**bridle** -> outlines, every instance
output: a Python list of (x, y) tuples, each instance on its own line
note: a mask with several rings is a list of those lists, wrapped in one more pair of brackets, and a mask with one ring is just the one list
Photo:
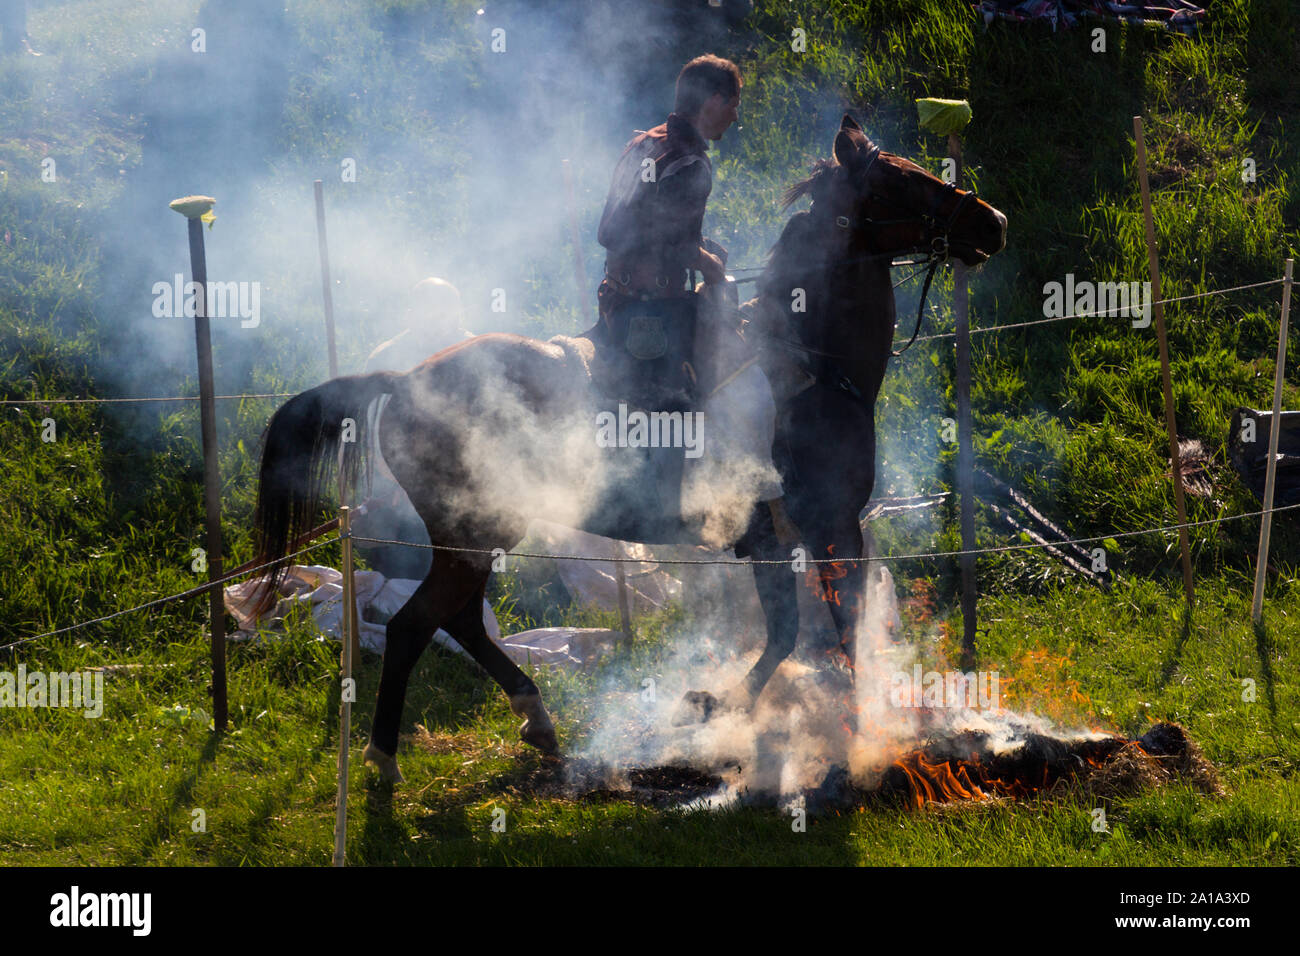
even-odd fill
[[(919, 334), (926, 302), (935, 272), (950, 256), (949, 236), (959, 216), (970, 201), (978, 198), (975, 190), (961, 191), (951, 182), (946, 182), (944, 189), (937, 194), (930, 210), (922, 214), (882, 220), (865, 217), (857, 225), (866, 228), (879, 228), (891, 226), (921, 224), (930, 236), (929, 248), (913, 248), (868, 255), (826, 264), (828, 268), (888, 257), (892, 261), (896, 255), (919, 251), (927, 252), (923, 267), (927, 267), (919, 303), (916, 322), (912, 336), (901, 350), (891, 350), (891, 357), (899, 357), (915, 342)], [(874, 191), (868, 186), (866, 198), (897, 210), (902, 208), (898, 202)], [(950, 214), (940, 224), (940, 210), (953, 193), (961, 194)], [(864, 183), (881, 151), (880, 146), (875, 146), (862, 175)], [(852, 230), (856, 224), (849, 217), (840, 215), (834, 219), (835, 227)], [(896, 289), (906, 279), (894, 285)], [(918, 274), (914, 272), (908, 279)]]
[[(964, 192), (948, 181), (926, 212), (887, 219), (863, 218), (855, 222), (851, 217), (839, 215), (832, 220), (836, 228), (852, 231), (859, 229), (877, 229), (892, 226), (918, 224), (923, 226), (929, 236), (929, 244), (881, 253), (872, 253), (823, 263), (816, 268), (823, 270), (837, 269), (863, 262), (889, 259), (891, 267), (920, 264), (920, 268), (893, 285), (894, 289), (925, 270), (926, 274), (921, 293), (914, 330), (907, 343), (899, 350), (891, 349), (891, 357), (900, 357), (918, 338), (929, 290), (937, 268), (950, 258), (950, 233), (968, 203), (978, 198), (974, 189)], [(843, 357), (768, 334), (767, 338), (787, 349), (835, 361)], [(858, 390), (843, 372), (832, 364), (834, 385), (859, 398)], [(868, 185), (866, 197), (870, 200), (903, 212), (909, 212), (896, 201), (874, 191)], [(874, 146), (862, 175), (864, 182), (881, 152), (880, 146)], [(893, 262), (896, 256), (924, 251), (925, 259), (900, 262)], [(941, 209), (955, 192), (960, 195), (951, 212), (941, 219)], [(755, 277), (738, 281), (757, 281), (759, 277)]]

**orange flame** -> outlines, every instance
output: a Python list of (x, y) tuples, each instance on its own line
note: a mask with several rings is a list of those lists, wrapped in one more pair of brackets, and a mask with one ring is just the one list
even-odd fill
[[(847, 577), (849, 573), (843, 562), (833, 562), (827, 565), (815, 565), (807, 570), (805, 577), (805, 584), (816, 593), (823, 602), (835, 603), (838, 607), (841, 603), (839, 590), (833, 587), (831, 582)], [(827, 552), (829, 556), (834, 557), (834, 544), (827, 546)]]
[(953, 802), (961, 800), (983, 800), (989, 798), (970, 776), (970, 769), (977, 765), (961, 760), (932, 761), (921, 751), (914, 751), (896, 760), (893, 765), (904, 771), (910, 790), (909, 799), (919, 810), (928, 802)]
[[(920, 810), (926, 803), (945, 803), (986, 800), (1001, 797), (1024, 799), (1048, 788), (1068, 774), (1076, 771), (1081, 765), (1068, 763), (1055, 770), (1045, 761), (1033, 766), (1026, 766), (1017, 774), (1005, 776), (986, 765), (973, 753), (970, 758), (931, 759), (923, 750), (914, 750), (893, 761), (893, 766), (901, 770), (906, 781), (908, 802)], [(1074, 755), (1088, 768), (1095, 769), (1104, 765), (1100, 754), (1075, 751)], [(1122, 746), (1141, 748), (1137, 743), (1125, 741)]]

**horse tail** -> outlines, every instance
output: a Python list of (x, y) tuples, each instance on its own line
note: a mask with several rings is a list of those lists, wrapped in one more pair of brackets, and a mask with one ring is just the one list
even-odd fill
[[(254, 519), (259, 565), (280, 560), (293, 550), (293, 543), (312, 528), (323, 498), (330, 489), (336, 468), (342, 468), (342, 495), (352, 495), (368, 441), (344, 440), (345, 421), (351, 418), (352, 434), (361, 440), (359, 424), (364, 425), (368, 403), (381, 395), (394, 390), (399, 373), (379, 372), (370, 374), (337, 378), (292, 397), (273, 414), (264, 432), (257, 504)], [(278, 586), (289, 569), (287, 563), (281, 563), (269, 570), (250, 601), (255, 614), (263, 613), (275, 603)]]

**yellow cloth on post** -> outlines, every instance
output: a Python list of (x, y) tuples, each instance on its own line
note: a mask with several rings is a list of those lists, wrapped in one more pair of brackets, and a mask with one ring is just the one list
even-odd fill
[(933, 98), (921, 98), (916, 100), (920, 124), (923, 128), (942, 136), (958, 133), (970, 122), (972, 115), (971, 107), (966, 100), (952, 100)]

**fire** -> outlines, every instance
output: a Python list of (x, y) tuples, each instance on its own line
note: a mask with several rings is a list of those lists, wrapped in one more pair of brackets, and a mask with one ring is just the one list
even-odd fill
[(1053, 760), (1044, 756), (992, 757), (983, 760), (980, 754), (972, 752), (969, 758), (932, 756), (923, 749), (914, 750), (896, 759), (891, 766), (894, 776), (893, 789), (904, 794), (908, 802), (920, 810), (926, 803), (946, 803), (1004, 798), (1023, 799), (1045, 791), (1062, 779), (1100, 768), (1120, 749), (1130, 746), (1145, 754), (1138, 743), (1114, 737), (1078, 744)]
[(1073, 675), (1074, 665), (1071, 650), (1059, 656), (1043, 648), (1029, 649), (1009, 663), (1007, 676), (1002, 677), (1001, 684), (1003, 699), (1009, 707), (1028, 710), (1046, 717), (1058, 724), (1095, 723), (1092, 703)]
[(893, 766), (902, 770), (906, 775), (912, 801), (919, 810), (928, 802), (954, 802), (960, 800), (984, 800), (990, 797), (971, 779), (969, 770), (976, 765), (961, 760), (932, 761), (921, 751), (914, 751), (894, 761)]
[[(844, 566), (844, 562), (835, 561), (827, 565), (815, 565), (807, 570), (805, 580), (808, 587), (816, 593), (823, 602), (833, 603), (839, 606), (841, 602), (839, 590), (832, 586), (832, 582), (847, 577), (850, 571)], [(834, 544), (827, 546), (827, 552), (830, 557), (834, 557)]]

